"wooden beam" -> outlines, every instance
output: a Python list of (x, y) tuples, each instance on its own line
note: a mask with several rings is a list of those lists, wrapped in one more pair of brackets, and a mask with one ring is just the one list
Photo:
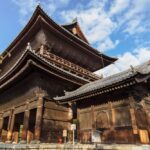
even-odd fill
[(36, 116), (35, 131), (35, 140), (40, 140), (41, 132), (41, 126), (43, 114), (44, 99), (44, 94), (40, 93), (41, 94), (38, 94), (37, 109)]

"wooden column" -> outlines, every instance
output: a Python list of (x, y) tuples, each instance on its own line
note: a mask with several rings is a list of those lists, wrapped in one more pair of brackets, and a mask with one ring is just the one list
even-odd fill
[(136, 143), (138, 139), (137, 140), (138, 133), (138, 129), (136, 119), (135, 110), (135, 106), (133, 97), (130, 97), (129, 99), (130, 105), (130, 109), (131, 123), (132, 127), (134, 136), (134, 139), (135, 143)]
[(107, 103), (110, 104), (108, 106), (111, 112), (110, 125), (110, 131), (109, 131), (111, 135), (110, 136), (112, 142), (115, 142), (116, 140), (115, 135), (116, 137), (115, 132), (115, 120), (116, 118), (115, 113), (115, 108), (114, 110), (112, 102)]
[(77, 138), (80, 143), (82, 138), (81, 136), (80, 125), (80, 110), (81, 109), (77, 108), (77, 115), (78, 125), (79, 125), (77, 130), (78, 136)]
[(22, 140), (26, 141), (27, 139), (27, 135), (29, 124), (29, 120), (30, 112), (28, 106), (29, 108), (29, 102), (26, 102), (26, 108), (24, 114), (23, 128), (22, 135)]
[(2, 135), (3, 123), (4, 119), (3, 118), (3, 113), (1, 113), (0, 116), (0, 142), (1, 140)]
[(111, 102), (109, 102), (109, 108), (111, 111), (111, 124), (110, 122), (111, 126), (111, 129), (114, 129), (115, 125), (115, 109), (113, 107)]
[[(143, 109), (146, 121), (147, 122), (146, 127), (149, 134), (149, 140), (150, 138), (150, 119), (149, 112), (146, 107), (145, 100), (142, 100), (141, 104), (142, 104)], [(143, 115), (143, 117), (144, 117), (144, 116)]]
[(12, 137), (12, 135), (14, 124), (15, 114), (14, 113), (14, 109), (13, 107), (10, 111), (9, 119), (8, 126), (7, 140), (8, 142), (11, 141)]
[(36, 116), (35, 131), (35, 135), (34, 133), (35, 139), (36, 140), (40, 140), (41, 130), (41, 126), (43, 114), (43, 108), (44, 98), (43, 100), (44, 94), (38, 94), (37, 109)]
[(94, 106), (92, 104), (91, 109), (92, 118), (91, 116), (92, 122), (92, 129), (95, 130), (96, 130), (96, 121), (94, 111)]

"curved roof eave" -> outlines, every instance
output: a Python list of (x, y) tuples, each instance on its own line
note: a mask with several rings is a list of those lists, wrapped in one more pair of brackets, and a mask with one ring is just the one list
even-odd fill
[[(40, 7), (39, 5), (38, 5), (31, 18), (27, 24), (15, 39), (2, 54), (4, 57), (5, 59), (5, 54), (7, 54), (7, 52), (12, 52), (10, 51), (14, 49), (13, 48), (17, 43), (21, 38), (22, 40), (22, 38), (34, 23), (38, 17), (39, 16), (43, 17), (47, 23), (52, 24), (58, 29), (55, 30), (59, 30), (59, 34), (63, 35), (64, 37), (68, 39), (68, 41), (69, 41), (79, 46), (80, 46), (80, 48), (85, 50), (89, 52), (90, 53), (91, 53), (97, 57), (99, 57), (101, 59), (102, 56), (104, 60), (105, 58), (108, 63), (109, 61), (109, 64), (117, 60), (117, 58), (110, 57), (101, 53), (92, 47), (87, 43), (82, 40), (71, 33), (66, 29), (62, 27), (56, 23), (50, 18), (49, 17)], [(71, 39), (67, 37), (69, 36), (74, 39), (72, 41)]]
[[(24, 61), (27, 56), (31, 55), (35, 57), (36, 59), (42, 63), (45, 63), (47, 66), (52, 68), (57, 71), (61, 73), (60, 75), (57, 75), (56, 73), (55, 75), (60, 77), (61, 78), (70, 81), (68, 82), (72, 82), (79, 85), (84, 85), (82, 84), (89, 82), (88, 80), (84, 79), (81, 77), (79, 77), (65, 70), (62, 70), (64, 69), (58, 67), (53, 64), (52, 64), (45, 59), (41, 56), (37, 54), (31, 50), (25, 50), (24, 52), (18, 60), (11, 69), (6, 72), (5, 74), (0, 77), (0, 84), (6, 84), (7, 80), (11, 79), (9, 78), (13, 78), (15, 77), (11, 77), (14, 71), (17, 70), (18, 66), (20, 66)], [(33, 61), (29, 59), (28, 61), (27, 59), (27, 62), (25, 66), (27, 67), (32, 62), (33, 65), (37, 67), (38, 67)], [(48, 70), (46, 71), (52, 74), (54, 74), (49, 70), (51, 69)], [(62, 76), (61, 74), (64, 74), (66, 76)], [(21, 71), (19, 71), (15, 74), (19, 74), (17, 73)], [(84, 83), (82, 83), (83, 81)], [(69, 77), (71, 78), (68, 78)]]
[[(115, 85), (116, 84), (120, 83), (138, 75), (145, 75), (150, 74), (150, 63), (148, 62), (147, 62), (135, 67), (122, 72), (105, 78), (103, 79), (97, 80), (90, 83), (88, 83), (82, 86), (76, 90), (71, 92), (65, 92), (67, 93), (63, 96), (54, 98), (56, 100), (61, 101), (59, 102), (64, 101), (70, 99), (75, 99), (77, 97), (82, 97), (87, 94), (94, 91), (99, 90), (106, 87)], [(143, 80), (136, 78), (135, 79), (136, 82), (140, 82), (143, 81)], [(148, 77), (144, 78), (144, 80), (148, 78), (150, 77), (149, 75)]]

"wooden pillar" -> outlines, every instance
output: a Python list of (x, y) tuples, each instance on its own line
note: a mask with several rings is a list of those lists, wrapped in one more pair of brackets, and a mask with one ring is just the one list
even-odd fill
[(9, 119), (8, 126), (7, 140), (8, 142), (11, 141), (12, 137), (13, 130), (14, 124), (15, 114), (14, 113), (14, 109), (13, 107), (10, 111)]
[(0, 142), (1, 140), (2, 135), (3, 123), (4, 119), (3, 118), (3, 113), (1, 113), (0, 116)]
[(145, 116), (147, 124), (146, 126), (148, 131), (150, 131), (150, 123), (149, 119), (150, 119), (148, 114), (149, 112), (146, 107), (145, 101), (144, 99), (141, 103), (143, 107), (143, 109)]
[(111, 121), (110, 126), (111, 124), (111, 129), (114, 129), (115, 125), (115, 109), (113, 107), (111, 102), (109, 102), (109, 108), (111, 111), (111, 119), (110, 119)]
[(29, 118), (30, 114), (29, 107), (29, 102), (26, 102), (26, 108), (24, 114), (23, 128), (22, 135), (22, 140), (26, 141), (27, 139), (27, 135), (29, 124)]
[(94, 106), (92, 104), (91, 108), (91, 112), (92, 116), (91, 117), (92, 121), (91, 119), (92, 123), (92, 129), (95, 130), (96, 130), (96, 123), (94, 110)]
[(81, 109), (77, 108), (77, 115), (78, 125), (79, 125), (77, 129), (78, 137), (77, 138), (80, 143), (82, 139), (81, 135), (80, 126), (80, 110)]
[(110, 138), (113, 143), (114, 141), (115, 143), (116, 139), (115, 136), (116, 138), (115, 129), (115, 118), (116, 120), (115, 112), (115, 108), (114, 110), (112, 102), (108, 102), (108, 106), (111, 112), (110, 123), (110, 131), (109, 129), (110, 134)]
[(138, 128), (136, 120), (135, 107), (134, 100), (131, 96), (129, 99), (130, 105), (130, 109), (131, 123), (134, 137), (135, 144), (138, 140)]
[(43, 108), (44, 98), (43, 100), (44, 94), (38, 94), (37, 109), (36, 116), (35, 131), (35, 135), (34, 133), (35, 138), (34, 136), (35, 140), (40, 140), (41, 130), (41, 126), (43, 114)]

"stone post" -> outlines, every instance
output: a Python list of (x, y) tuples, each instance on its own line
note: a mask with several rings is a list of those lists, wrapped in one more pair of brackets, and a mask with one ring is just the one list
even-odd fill
[(37, 109), (36, 116), (35, 131), (34, 137), (35, 135), (35, 137), (36, 138), (34, 139), (39, 141), (40, 140), (41, 132), (41, 126), (43, 114), (43, 109), (44, 97), (43, 99), (44, 95), (45, 94), (38, 94)]

